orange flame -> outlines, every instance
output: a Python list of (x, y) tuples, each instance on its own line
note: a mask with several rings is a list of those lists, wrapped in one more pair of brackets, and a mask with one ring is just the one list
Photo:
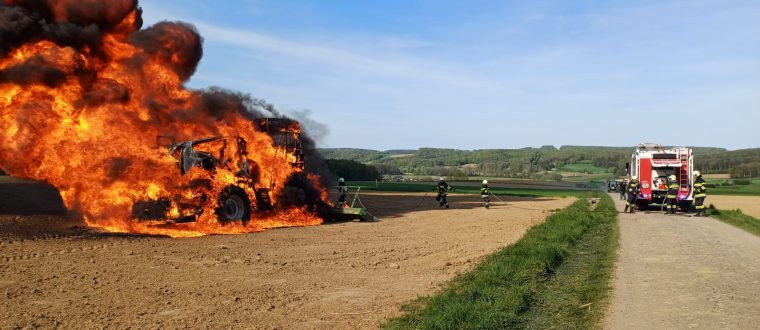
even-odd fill
[[(213, 171), (195, 168), (180, 176), (176, 158), (157, 146), (157, 137), (168, 133), (180, 141), (216, 136), (245, 139), (244, 147), (233, 142), (226, 146), (226, 155), (245, 155), (246, 160), (258, 165), (261, 174), (251, 182), (259, 187), (267, 187), (272, 201), (277, 200), (289, 178), (302, 172), (302, 168), (291, 166), (296, 156), (293, 151), (276, 145), (270, 135), (255, 129), (251, 121), (252, 115), (241, 101), (227, 95), (219, 102), (212, 102), (207, 92), (184, 89), (183, 84), (193, 72), (200, 57), (200, 37), (190, 25), (163, 22), (144, 30), (139, 29), (141, 11), (135, 1), (119, 0), (102, 7), (98, 1), (49, 1), (52, 24), (74, 23), (84, 26), (91, 21), (101, 29), (100, 39), (80, 46), (39, 38), (32, 38), (0, 55), (0, 166), (11, 175), (46, 181), (58, 188), (67, 207), (81, 214), (88, 225), (109, 231), (166, 235), (177, 237), (254, 232), (277, 227), (314, 225), (322, 223), (319, 218), (305, 207), (293, 206), (253, 214), (249, 223), (220, 223), (214, 211), (218, 206), (215, 199), (225, 187), (240, 184), (239, 172), (246, 169), (231, 156)], [(176, 200), (198, 198), (200, 192), (191, 190), (199, 180), (211, 183), (199, 191), (210, 199), (204, 202), (194, 223), (176, 223), (169, 221), (140, 221), (133, 218), (131, 207), (138, 200), (155, 200), (165, 195)], [(175, 204), (169, 211), (169, 217), (177, 217), (180, 212)], [(256, 195), (251, 185), (242, 185), (249, 197)], [(311, 177), (322, 194), (322, 200), (328, 200), (326, 191)], [(5, 0), (6, 5), (15, 6), (24, 2)], [(299, 133), (297, 125), (291, 129), (297, 139)]]

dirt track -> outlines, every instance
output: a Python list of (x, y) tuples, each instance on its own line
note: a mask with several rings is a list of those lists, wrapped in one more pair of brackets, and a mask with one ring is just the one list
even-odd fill
[[(708, 218), (694, 218), (681, 215), (675, 216), (666, 216), (656, 212), (639, 212), (633, 215), (620, 213), (621, 245), (614, 284), (613, 300), (609, 309), (605, 326), (610, 329), (678, 329), (689, 328), (712, 329), (757, 329), (760, 322), (760, 294), (760, 238), (722, 222)], [(623, 203), (618, 200), (618, 209), (623, 210)]]
[[(129, 325), (139, 328), (180, 327), (209, 328), (300, 328), (343, 329), (372, 328), (388, 317), (397, 314), (399, 305), (421, 295), (431, 294), (457, 274), (470, 269), (487, 254), (519, 239), (528, 228), (543, 221), (549, 210), (565, 207), (575, 199), (546, 199), (512, 198), (509, 204), (526, 209), (497, 205), (488, 211), (480, 207), (476, 196), (451, 196), (452, 210), (438, 210), (429, 196), (422, 208), (411, 212), (376, 212), (384, 220), (373, 223), (350, 222), (303, 228), (287, 228), (246, 235), (176, 239), (100, 233), (77, 227), (77, 223), (58, 216), (0, 216), (0, 328), (35, 326), (77, 328), (123, 328)], [(387, 194), (364, 195), (365, 205), (401, 207), (415, 206), (422, 194)]]

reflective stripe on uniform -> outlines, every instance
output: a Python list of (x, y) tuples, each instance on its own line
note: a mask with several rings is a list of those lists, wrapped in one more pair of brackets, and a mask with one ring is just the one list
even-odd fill
[(667, 186), (667, 194), (666, 198), (671, 198), (675, 199), (677, 196), (680, 185), (676, 183), (672, 183)]

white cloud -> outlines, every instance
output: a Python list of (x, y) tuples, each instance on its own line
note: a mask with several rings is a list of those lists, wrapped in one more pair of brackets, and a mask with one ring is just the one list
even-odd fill
[[(729, 23), (728, 17), (747, 17), (736, 8), (718, 10), (715, 17), (691, 20), (706, 3), (690, 6), (669, 2), (654, 6), (631, 5), (574, 17), (539, 11), (517, 21), (485, 21), (473, 30), (462, 29), (461, 34), (472, 33), (472, 40), (426, 39), (416, 36), (355, 31), (298, 31), (255, 30), (237, 27), (234, 22), (217, 23), (201, 20), (176, 8), (163, 8), (155, 2), (145, 12), (148, 23), (162, 17), (195, 23), (206, 40), (205, 57), (194, 80), (194, 84), (213, 84), (246, 91), (275, 103), (284, 110), (313, 109), (312, 117), (320, 122), (339, 123), (325, 142), (329, 145), (380, 148), (411, 148), (425, 146), (472, 148), (576, 144), (630, 144), (651, 138), (601, 134), (610, 123), (628, 122), (632, 113), (648, 122), (675, 114), (711, 113), (724, 104), (731, 106), (720, 110), (725, 116), (754, 118), (760, 60), (745, 55), (759, 48), (751, 42), (759, 38)], [(754, 145), (729, 138), (751, 129), (746, 119), (732, 130), (725, 129), (694, 143), (682, 143), (683, 132), (653, 137), (671, 140), (670, 144), (714, 145), (732, 147)], [(746, 46), (735, 46), (715, 39), (699, 40), (700, 36), (714, 36), (726, 31), (726, 40), (745, 42)]]

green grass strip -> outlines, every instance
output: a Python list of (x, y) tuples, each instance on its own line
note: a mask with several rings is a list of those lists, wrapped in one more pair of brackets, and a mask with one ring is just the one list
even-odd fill
[(604, 313), (604, 307), (607, 302), (618, 239), (617, 214), (612, 199), (605, 194), (595, 194), (601, 199), (596, 208), (591, 210), (585, 198), (548, 217), (544, 223), (529, 230), (521, 240), (487, 257), (485, 261), (473, 270), (454, 279), (445, 290), (431, 297), (422, 297), (402, 307), (405, 314), (390, 320), (383, 326), (388, 329), (501, 329), (524, 328), (597, 328)]
[(744, 230), (750, 233), (760, 236), (760, 220), (751, 216), (745, 214), (740, 210), (722, 210), (711, 208), (707, 210), (708, 215), (715, 218)]
[(760, 180), (754, 179), (755, 180), (750, 180), (750, 184), (740, 185), (742, 184), (730, 185), (720, 185), (716, 187), (712, 187), (708, 188), (708, 194), (721, 195), (737, 195), (752, 196), (756, 196), (760, 195)]
[[(563, 197), (574, 196), (578, 197), (586, 195), (588, 191), (584, 190), (529, 188), (503, 188), (493, 187), (489, 189), (494, 195), (501, 196), (540, 197)], [(375, 182), (365, 181), (348, 182), (348, 186), (360, 186), (362, 190), (396, 192), (434, 192), (435, 183), (409, 183), (383, 182), (376, 185)], [(480, 186), (465, 186), (455, 187), (452, 193), (475, 194), (480, 194)]]

